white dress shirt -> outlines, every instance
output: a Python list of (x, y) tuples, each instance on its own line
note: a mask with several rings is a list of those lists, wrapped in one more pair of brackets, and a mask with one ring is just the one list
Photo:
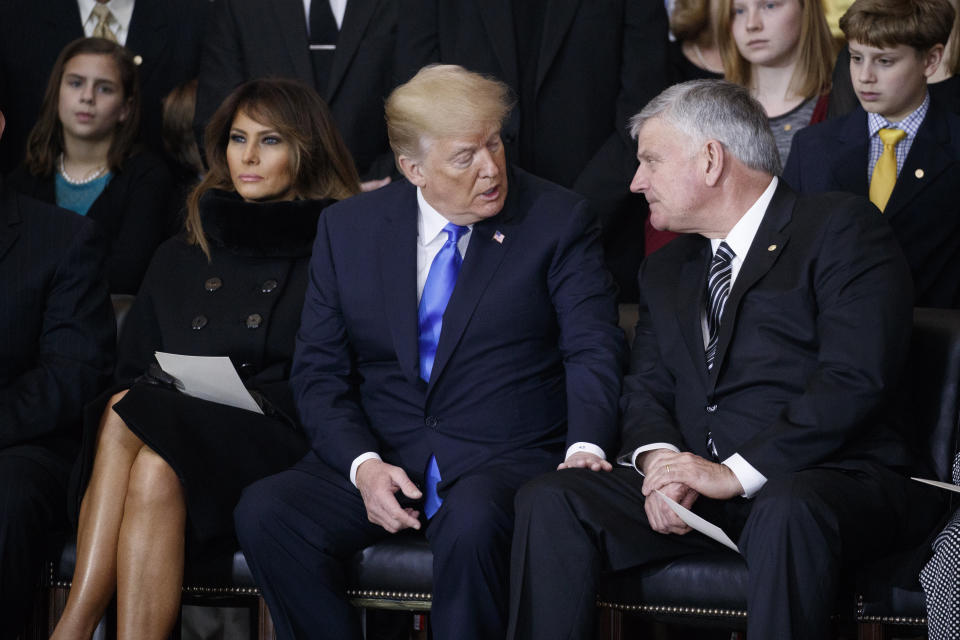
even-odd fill
[[(347, 0), (327, 0), (329, 4), (337, 25), (338, 29), (341, 29), (347, 3)], [(305, 10), (306, 22), (308, 31), (309, 33), (310, 17), (310, 11), (311, 5), (314, 0), (303, 0)], [(321, 2), (325, 0), (315, 0)]]
[[(723, 239), (711, 239), (711, 253), (715, 254), (721, 242), (726, 242), (735, 255), (731, 262), (731, 280), (730, 285), (731, 291), (778, 184), (778, 177), (773, 177), (769, 185), (757, 200), (743, 215)], [(743, 497), (751, 498), (760, 490), (768, 479), (739, 454), (735, 453), (720, 463), (731, 469), (744, 489)], [(674, 445), (660, 442), (648, 444), (637, 448), (629, 459), (629, 464), (636, 466), (636, 459), (641, 453), (662, 448), (679, 451)], [(704, 350), (709, 342), (709, 333), (706, 317), (706, 311), (703, 307), (700, 312), (701, 326), (703, 336)]]
[[(125, 45), (130, 28), (135, 0), (109, 0), (104, 3), (113, 16), (108, 23), (107, 27), (116, 37), (119, 44)], [(86, 37), (92, 37), (95, 28), (99, 20), (93, 14), (94, 7), (99, 3), (95, 0), (77, 0), (80, 14), (83, 24), (83, 29)]]

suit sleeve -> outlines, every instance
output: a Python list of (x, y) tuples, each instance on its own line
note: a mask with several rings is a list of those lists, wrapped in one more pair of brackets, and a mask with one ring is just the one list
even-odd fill
[[(805, 153), (809, 155), (809, 151), (801, 148), (805, 138), (803, 130), (796, 133), (792, 140), (787, 162), (782, 171), (782, 179), (793, 189), (799, 193), (803, 193), (802, 174), (801, 169)], [(814, 158), (815, 161), (822, 161), (818, 158)]]
[(617, 404), (620, 393), (622, 374), (626, 359), (626, 344), (618, 324), (614, 285), (604, 266), (598, 225), (584, 200), (576, 206), (570, 223), (563, 232), (548, 273), (548, 285), (560, 328), (559, 348), (564, 362), (568, 415), (567, 447), (576, 442), (589, 442), (600, 447), (610, 456), (615, 451), (618, 428)]
[(802, 392), (786, 404), (776, 421), (739, 447), (737, 452), (766, 477), (804, 468), (836, 458), (848, 445), (868, 436), (872, 426), (883, 423), (883, 414), (907, 355), (912, 324), (912, 284), (907, 263), (889, 227), (866, 200), (851, 198), (844, 209), (834, 212), (822, 234), (823, 242), (812, 264), (812, 284), (817, 312), (818, 358)]
[(226, 96), (246, 79), (245, 72), (246, 66), (236, 29), (232, 9), (232, 0), (217, 0), (210, 11), (206, 23), (206, 31), (201, 52), (198, 79), (197, 97), (194, 121), (195, 134), (201, 150), (203, 152), (203, 131), (210, 118)]
[(346, 326), (341, 311), (327, 215), (320, 218), (309, 269), (309, 277), (299, 331), (297, 335), (291, 381), (300, 420), (311, 441), (314, 452), (329, 465), (347, 475), (353, 460), (362, 453), (379, 450), (379, 444), (360, 405), (355, 358), (350, 347)]
[[(92, 223), (63, 230), (74, 235), (55, 268), (48, 285), (43, 316), (38, 320), (42, 325), (33, 366), (14, 378), (0, 390), (0, 449), (46, 436), (77, 424), (85, 404), (101, 390), (111, 371), (114, 351), (114, 321), (103, 275), (103, 247)], [(45, 233), (55, 233), (51, 227)]]
[(630, 456), (638, 447), (653, 443), (668, 443), (682, 451), (687, 448), (673, 418), (674, 394), (676, 379), (661, 357), (660, 345), (653, 322), (648, 302), (644, 296), (643, 282), (647, 265), (646, 261), (641, 267), (638, 277), (641, 284), (638, 305), (638, 317), (630, 358), (630, 372), (624, 379), (624, 387), (620, 402), (622, 429), (622, 446), (619, 456)]

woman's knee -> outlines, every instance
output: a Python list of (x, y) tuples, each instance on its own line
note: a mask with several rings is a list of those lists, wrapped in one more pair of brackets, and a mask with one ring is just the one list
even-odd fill
[(159, 455), (144, 445), (138, 453), (131, 469), (126, 500), (128, 508), (140, 508), (157, 509), (183, 506), (183, 490), (179, 479), (172, 467)]

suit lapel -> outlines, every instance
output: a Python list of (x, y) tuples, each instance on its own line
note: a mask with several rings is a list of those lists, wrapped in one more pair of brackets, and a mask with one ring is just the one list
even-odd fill
[(838, 190), (845, 191), (866, 197), (869, 190), (869, 185), (867, 175), (867, 164), (869, 156), (869, 143), (866, 113), (859, 107), (846, 117), (836, 143), (836, 149), (840, 149), (840, 159), (835, 163), (836, 169), (832, 190)]
[(74, 39), (84, 37), (83, 24), (85, 16), (81, 16), (77, 2), (70, 0), (60, 0), (54, 8), (42, 6), (38, 2), (36, 9), (42, 12), (41, 14), (54, 34), (62, 34), (68, 42)]
[(884, 216), (894, 216), (901, 212), (925, 187), (954, 162), (945, 149), (949, 148), (950, 138), (948, 129), (939, 111), (931, 104), (926, 117), (920, 128), (898, 177), (890, 199), (884, 211)]
[(773, 266), (789, 240), (789, 235), (782, 230), (790, 220), (796, 199), (796, 195), (781, 184), (775, 192), (731, 290), (720, 326), (718, 337), (717, 353), (709, 377), (711, 392), (715, 385), (731, 340), (742, 300), (744, 296)]
[[(276, 27), (277, 33), (288, 34), (300, 34), (299, 38), (295, 36), (283, 38), (296, 77), (310, 86), (314, 85), (313, 69), (307, 39), (306, 17), (302, 0), (272, 0), (269, 4), (272, 8), (274, 17), (278, 23)], [(318, 93), (322, 93), (322, 88), (318, 88)]]
[(19, 225), (21, 217), (17, 201), (12, 190), (5, 189), (1, 180), (0, 182), (0, 260), (3, 259), (19, 237)]
[(701, 312), (704, 308), (707, 273), (711, 257), (710, 244), (706, 238), (699, 238), (696, 247), (682, 265), (676, 289), (675, 309), (677, 317), (677, 322), (695, 368), (701, 374), (701, 380), (705, 385), (707, 373), (704, 342), (701, 321)]
[(509, 2), (502, 0), (476, 0), (484, 27), (501, 68), (503, 81), (515, 90), (519, 90), (518, 62), (516, 52), (515, 31), (513, 16)]
[[(510, 248), (513, 236), (511, 217), (508, 212), (512, 207), (505, 206), (505, 211), (491, 219), (482, 221), (474, 225), (466, 255), (453, 292), (444, 313), (441, 332), (428, 390), (428, 394), (442, 374), (445, 367), (463, 334), (481, 297)], [(493, 236), (499, 230), (502, 234), (501, 241), (494, 240)]]
[(126, 45), (132, 52), (141, 56), (141, 70), (145, 61), (149, 68), (153, 68), (164, 48), (168, 43), (167, 12), (162, 10), (161, 4), (154, 2), (135, 2), (130, 25), (130, 30)]
[(548, 4), (548, 8), (544, 17), (543, 33), (537, 66), (535, 93), (539, 93), (540, 88), (554, 59), (562, 45), (578, 8), (581, 0), (554, 0)]
[(328, 84), (324, 91), (320, 92), (327, 102), (332, 101), (361, 42), (378, 0), (350, 0), (347, 4), (342, 26), (338, 36), (336, 52), (332, 64)]
[(419, 377), (418, 331), (416, 274), (417, 270), (417, 207), (415, 186), (410, 185), (395, 210), (389, 214), (378, 232), (377, 244), (385, 309), (398, 361), (405, 376), (413, 383), (422, 382)]

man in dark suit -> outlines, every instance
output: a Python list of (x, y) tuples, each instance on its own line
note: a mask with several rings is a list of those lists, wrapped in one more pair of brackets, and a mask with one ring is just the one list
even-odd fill
[[(0, 640), (16, 638), (29, 607), (47, 547), (47, 535), (66, 526), (66, 488), (71, 466), (79, 444), (79, 427), (83, 406), (99, 392), (111, 372), (114, 346), (114, 322), (103, 272), (103, 250), (93, 223), (78, 215), (16, 194), (0, 183), (0, 325), (0, 569)], [(5, 120), (0, 113), (0, 134)]]
[(596, 224), (584, 201), (571, 192), (506, 166), (499, 130), (510, 106), (505, 85), (454, 66), (429, 67), (393, 92), (386, 105), (391, 142), (407, 181), (333, 205), (321, 218), (291, 380), (304, 426), (312, 438), (312, 452), (293, 469), (248, 487), (235, 513), (238, 535), (282, 637), (359, 638), (359, 626), (344, 593), (343, 561), (360, 548), (400, 530), (424, 528), (434, 557), (433, 635), (438, 639), (502, 638), (506, 627), (507, 581), (515, 489), (533, 476), (560, 466), (610, 468), (606, 455), (614, 450), (621, 368), (625, 347), (616, 319), (612, 280), (603, 268)]
[(603, 2), (587, 0), (512, 0), (493, 2), (478, 0), (404, 0), (399, 22), (397, 55), (404, 80), (428, 63), (456, 64), (498, 78), (510, 86), (518, 101), (503, 130), (508, 160), (525, 170), (575, 191), (588, 198), (600, 218), (606, 258), (624, 299), (635, 300), (635, 274), (643, 255), (643, 199), (630, 193), (626, 187), (635, 168), (632, 143), (626, 132), (627, 119), (668, 85), (667, 16), (663, 3), (649, 0), (614, 0)]
[[(81, 15), (80, 5), (96, 5), (102, 1), (78, 0), (0, 0), (0, 76), (6, 76), (5, 93), (0, 93), (0, 108), (6, 113), (8, 124), (7, 138), (0, 154), (0, 173), (8, 173), (23, 160), (27, 136), (35, 123), (54, 62), (65, 45), (92, 32), (94, 19), (89, 15)], [(196, 76), (198, 71), (201, 38), (209, 0), (121, 1), (109, 0), (105, 6), (124, 5), (133, 11), (127, 14), (125, 29), (113, 17), (107, 26), (119, 33), (113, 37), (133, 52), (140, 65), (140, 83), (142, 95), (141, 138), (155, 153), (163, 153), (161, 134), (162, 100), (170, 90)]]
[(905, 477), (913, 462), (900, 438), (884, 420), (883, 411), (907, 351), (911, 322), (911, 289), (908, 269), (893, 236), (866, 200), (847, 195), (798, 196), (775, 178), (780, 160), (762, 108), (741, 86), (703, 79), (667, 89), (631, 121), (641, 164), (630, 188), (647, 195), (654, 227), (687, 233), (649, 257), (638, 274), (641, 297), (631, 373), (624, 382), (621, 460), (626, 467), (602, 475), (565, 471), (533, 481), (519, 493), (513, 552), (510, 638), (592, 638), (595, 585), (601, 570), (622, 570), (683, 555), (718, 549), (718, 544), (690, 530), (656, 491), (716, 522), (736, 540), (749, 568), (747, 636), (778, 638), (827, 638), (841, 564), (918, 540), (936, 519), (935, 496)]
[[(926, 81), (940, 66), (955, 14), (949, 0), (859, 0), (840, 21), (849, 41), (850, 59), (847, 66), (860, 102), (848, 115), (800, 130), (795, 137), (783, 178), (800, 192), (843, 191), (871, 197), (891, 226), (910, 265), (914, 283), (916, 306), (960, 309), (960, 202), (957, 197), (957, 185), (960, 181), (960, 116), (950, 111), (949, 93), (935, 96)], [(883, 137), (888, 131), (900, 137), (891, 148), (892, 171), (889, 191), (880, 191), (873, 179), (883, 162)], [(882, 46), (875, 41), (882, 34)]]
[(398, 8), (398, 0), (311, 0), (307, 16), (304, 0), (216, 0), (206, 33), (200, 71), (195, 124), (199, 135), (212, 114), (229, 92), (246, 80), (268, 76), (297, 78), (314, 87), (329, 105), (339, 130), (367, 187), (379, 186), (394, 170), (382, 112), (383, 101), (395, 85), (394, 50)]

